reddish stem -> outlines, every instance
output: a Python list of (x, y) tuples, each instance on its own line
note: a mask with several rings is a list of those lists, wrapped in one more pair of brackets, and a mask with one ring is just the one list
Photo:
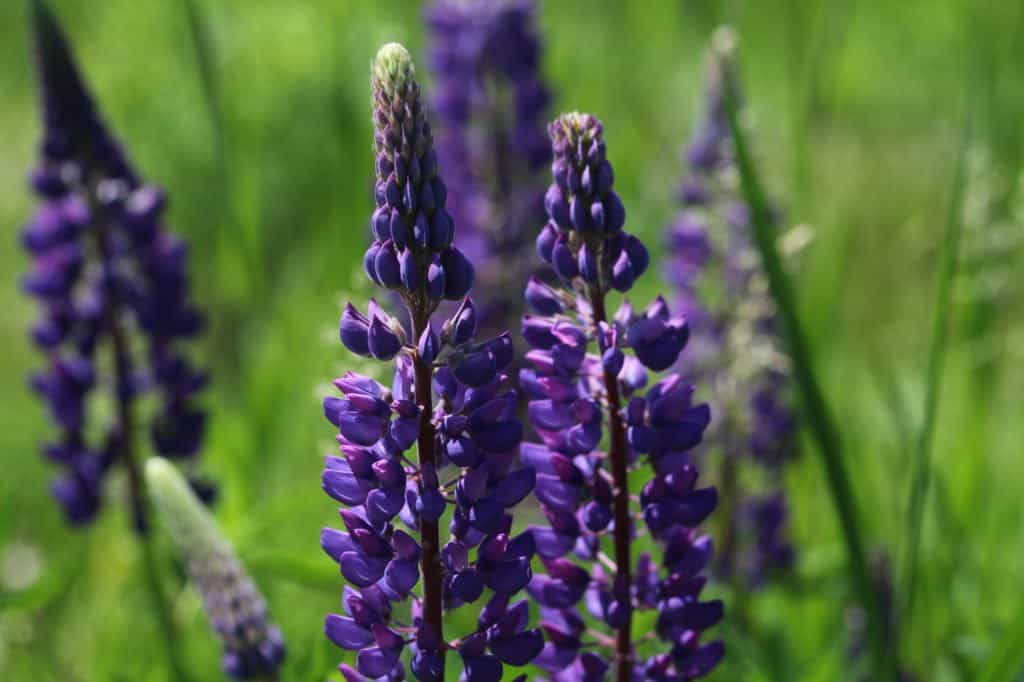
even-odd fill
[[(442, 681), (444, 677), (444, 663), (447, 646), (443, 637), (442, 582), (442, 570), (439, 554), (439, 530), (437, 524), (420, 518), (421, 542), (421, 569), (423, 582), (422, 605), (422, 615), (424, 622), (430, 625), (440, 640), (439, 648), (436, 654), (442, 663)], [(425, 488), (438, 488), (438, 482), (435, 446), (435, 431), (432, 421), (433, 406), (432, 397), (432, 378), (431, 367), (417, 354), (413, 355), (415, 379), (415, 396), (417, 404), (421, 408), (418, 442), (418, 463), (420, 470), (419, 484), (421, 497)], [(429, 323), (429, 315), (413, 314), (413, 337), (418, 340)]]
[[(632, 583), (630, 546), (631, 542), (630, 532), (632, 525), (629, 508), (630, 497), (629, 489), (626, 432), (621, 413), (621, 400), (617, 376), (604, 373), (605, 390), (608, 406), (610, 440), (609, 459), (612, 471), (614, 491), (614, 534), (615, 560), (617, 572), (613, 586), (625, 585), (629, 596)], [(630, 601), (624, 621), (616, 632), (616, 681), (621, 682), (631, 682), (633, 669), (633, 654), (631, 637), (632, 619), (631, 597), (627, 597)], [(588, 289), (595, 327), (600, 322), (607, 322), (604, 294), (599, 285), (590, 285)]]

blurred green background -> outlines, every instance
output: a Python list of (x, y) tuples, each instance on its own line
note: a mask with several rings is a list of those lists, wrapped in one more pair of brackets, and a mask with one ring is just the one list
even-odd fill
[[(971, 111), (963, 248), (935, 440), (933, 482), (925, 517), (921, 585), (913, 628), (901, 634), (902, 660), (922, 680), (975, 680), (990, 665), (997, 679), (1023, 679), (1024, 469), (1021, 465), (1024, 320), (1019, 273), (1024, 217), (1019, 172), (1024, 135), (1024, 4), (1002, 0), (677, 2), (547, 1), (541, 7), (546, 72), (560, 110), (587, 109), (602, 117), (630, 223), (659, 256), (659, 232), (675, 209), (673, 193), (681, 168), (678, 151), (699, 111), (704, 47), (715, 26), (729, 21), (741, 34), (741, 67), (759, 169), (790, 224), (808, 223), (815, 236), (794, 277), (819, 372), (847, 445), (846, 454), (869, 547), (902, 557), (912, 444), (921, 416), (938, 258), (966, 111)], [(263, 588), (290, 647), (283, 680), (320, 680), (330, 675), (341, 655), (321, 634), (322, 615), (338, 608), (341, 578), (318, 547), (319, 528), (334, 519), (335, 505), (319, 491), (319, 469), (333, 439), (317, 405), (328, 381), (353, 364), (334, 336), (341, 300), (360, 287), (357, 267), (366, 235), (372, 171), (367, 64), (382, 41), (401, 40), (423, 62), (422, 8), (415, 2), (339, 0), (53, 0), (101, 108), (147, 179), (168, 187), (173, 228), (192, 242), (194, 287), (213, 324), (198, 353), (216, 376), (204, 402), (213, 413), (203, 466), (223, 487), (217, 514)], [(25, 337), (34, 309), (17, 288), (26, 264), (16, 234), (33, 209), (24, 184), (40, 131), (23, 2), (0, 2), (0, 226), (0, 375), (0, 680), (163, 680), (159, 629), (147, 601), (117, 479), (108, 489), (113, 503), (88, 532), (68, 530), (45, 490), (51, 468), (36, 453), (51, 429), (24, 378), (40, 361)], [(859, 674), (845, 659), (848, 588), (840, 539), (819, 460), (809, 449), (787, 474), (800, 565), (793, 581), (760, 594), (751, 613), (757, 636), (725, 624), (729, 660), (710, 680), (843, 680)], [(174, 604), (195, 679), (218, 680), (218, 653), (193, 592), (185, 591)], [(650, 276), (639, 299), (660, 286)]]

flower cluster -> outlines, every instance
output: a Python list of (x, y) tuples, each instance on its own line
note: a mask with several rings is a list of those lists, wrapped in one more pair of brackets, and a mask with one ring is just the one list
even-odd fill
[[(47, 368), (32, 376), (31, 385), (47, 404), (61, 436), (42, 450), (64, 470), (51, 486), (70, 523), (90, 522), (101, 507), (103, 478), (108, 470), (122, 459), (131, 468), (135, 424), (133, 408), (140, 392), (158, 392), (161, 404), (148, 421), (152, 444), (157, 453), (171, 458), (192, 458), (200, 447), (206, 415), (193, 404), (194, 395), (206, 384), (206, 374), (191, 367), (178, 342), (194, 337), (202, 329), (203, 319), (189, 299), (186, 245), (163, 227), (164, 196), (158, 188), (142, 184), (120, 147), (106, 129), (75, 66), (66, 41), (48, 9), (35, 2), (35, 34), (44, 119), (40, 164), (32, 174), (32, 185), (42, 204), (20, 236), (33, 264), (23, 281), (24, 290), (39, 301), (40, 315), (30, 335), (47, 359)], [(109, 386), (116, 414), (99, 443), (90, 443), (88, 435), (103, 429), (89, 424), (91, 398), (102, 386)], [(101, 362), (100, 352), (109, 347), (111, 362)], [(137, 523), (144, 525), (141, 509), (137, 509)]]
[(432, 101), (440, 123), (437, 150), (451, 189), (450, 209), (459, 227), (458, 242), (479, 269), (475, 290), (483, 330), (489, 332), (515, 325), (523, 312), (520, 285), (534, 270), (531, 257), (533, 238), (544, 217), (542, 171), (552, 157), (545, 129), (545, 116), (550, 97), (540, 75), (541, 48), (534, 22), (534, 9), (531, 0), (485, 0), (469, 3), (456, 0), (438, 0), (426, 10), (431, 39), (429, 63), (438, 84)]
[[(724, 577), (739, 575), (751, 585), (760, 584), (770, 573), (790, 568), (795, 556), (787, 534), (787, 504), (782, 488), (782, 464), (796, 453), (796, 422), (789, 395), (789, 362), (782, 348), (775, 308), (752, 236), (749, 212), (739, 193), (724, 99), (725, 88), (733, 87), (733, 35), (724, 29), (717, 34), (709, 57), (704, 114), (685, 151), (690, 173), (683, 181), (679, 194), (684, 208), (667, 228), (665, 276), (675, 285), (675, 308), (692, 322), (696, 352), (680, 363), (680, 370), (710, 388), (710, 400), (720, 415), (705, 447), (719, 451), (721, 493), (728, 516), (716, 567)], [(754, 492), (767, 486), (767, 493)]]
[[(411, 673), (419, 680), (442, 680), (447, 651), (458, 651), (468, 680), (500, 680), (503, 665), (524, 665), (538, 654), (543, 646), (542, 631), (528, 628), (528, 605), (511, 599), (530, 582), (536, 547), (532, 533), (513, 535), (511, 509), (534, 490), (535, 471), (518, 467), (517, 456), (523, 430), (516, 413), (517, 399), (507, 372), (514, 359), (509, 333), (478, 340), (478, 310), (466, 295), (472, 283), (474, 269), (452, 242), (454, 231), (411, 58), (404, 48), (392, 43), (381, 48), (373, 65), (377, 162), (377, 208), (371, 220), (375, 240), (365, 257), (366, 272), (375, 283), (394, 290), (406, 306), (411, 331), (372, 301), (365, 315), (349, 304), (340, 318), (340, 339), (355, 354), (395, 363), (391, 387), (352, 372), (334, 382), (343, 396), (324, 399), (325, 417), (337, 428), (341, 456), (328, 456), (322, 479), (324, 491), (345, 506), (339, 513), (346, 530), (324, 529), (320, 542), (348, 582), (343, 599), (344, 615), (330, 614), (325, 621), (326, 635), (339, 647), (357, 652), (355, 669), (343, 664), (340, 668), (346, 679), (404, 679), (403, 649), (409, 644)], [(486, 591), (491, 592), (474, 631), (453, 640), (446, 639), (442, 612), (479, 601)], [(431, 317), (441, 299), (463, 299), (437, 330)], [(394, 606), (412, 596), (411, 625), (403, 626)], [(439, 526), (450, 507), (449, 541), (441, 547)], [(405, 453), (416, 444), (418, 459), (412, 462)]]
[(184, 561), (189, 578), (202, 597), (208, 619), (223, 643), (222, 667), (226, 675), (236, 679), (252, 679), (270, 674), (277, 670), (285, 656), (285, 645), (280, 631), (268, 618), (266, 603), (212, 518), (175, 467), (162, 458), (152, 458), (146, 463), (145, 474), (151, 496), (177, 550)]
[[(371, 218), (373, 242), (363, 258), (367, 275), (378, 286), (397, 291), (411, 312), (431, 313), (442, 299), (459, 300), (468, 293), (474, 278), (474, 269), (460, 249), (453, 246), (454, 223), (446, 208), (448, 189), (438, 173), (438, 161), (411, 61), (401, 58), (400, 47), (396, 46), (379, 54), (373, 66), (372, 84), (373, 88), (376, 162), (375, 209)], [(380, 320), (371, 320), (370, 348), (372, 356), (380, 360), (389, 360), (397, 354), (401, 344), (394, 326), (387, 335)]]
[[(528, 590), (541, 606), (548, 643), (536, 663), (559, 680), (601, 680), (614, 663), (615, 679), (689, 680), (707, 673), (723, 655), (722, 643), (701, 643), (702, 632), (722, 618), (721, 601), (700, 602), (704, 579), (700, 574), (712, 555), (709, 539), (696, 530), (717, 505), (716, 490), (699, 486), (689, 451), (700, 443), (711, 416), (706, 405), (693, 404), (693, 388), (671, 374), (647, 388), (648, 370), (660, 371), (674, 365), (689, 336), (687, 321), (673, 316), (660, 296), (640, 314), (625, 300), (611, 319), (606, 313), (606, 297), (612, 289), (625, 293), (648, 268), (648, 252), (638, 238), (624, 231), (625, 209), (614, 189), (613, 168), (607, 159), (602, 124), (590, 114), (563, 114), (549, 127), (554, 151), (553, 180), (545, 199), (549, 220), (537, 239), (538, 253), (558, 274), (561, 286), (550, 286), (534, 279), (527, 285), (525, 298), (537, 315), (523, 316), (523, 334), (531, 349), (525, 356), (531, 367), (520, 372), (520, 384), (529, 397), (529, 419), (541, 442), (523, 444), (522, 461), (537, 470), (536, 493), (549, 525), (532, 529), (547, 574), (534, 576)], [(634, 610), (658, 610), (657, 634), (670, 650), (644, 659), (630, 636)], [(615, 632), (614, 638), (601, 635), (588, 637), (577, 609), (582, 599), (590, 616)], [(645, 533), (663, 555), (657, 569), (648, 554), (633, 558), (631, 547)], [(645, 464), (652, 466), (636, 507), (631, 496), (631, 479)], [(637, 517), (642, 517), (646, 533), (634, 527)], [(608, 451), (599, 447), (607, 431)], [(613, 663), (601, 648), (612, 648)]]

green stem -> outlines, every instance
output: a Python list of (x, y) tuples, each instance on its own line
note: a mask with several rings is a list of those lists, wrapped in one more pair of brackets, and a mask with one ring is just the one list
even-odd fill
[(840, 435), (832, 419), (824, 396), (814, 372), (811, 350), (800, 325), (790, 281), (783, 267), (776, 245), (772, 219), (738, 119), (737, 102), (732, 84), (728, 79), (724, 87), (726, 108), (735, 148), (736, 160), (746, 201), (749, 206), (755, 239), (786, 334), (794, 375), (801, 397), (806, 417), (824, 464), (827, 482), (847, 550), (849, 576), (853, 587), (868, 616), (868, 629), (875, 668), (874, 680), (894, 682), (897, 678), (895, 662), (884, 635), (885, 631), (881, 606), (872, 586), (863, 548), (858, 510), (843, 459)]
[(147, 588), (159, 621), (166, 647), (167, 658), (175, 680), (183, 682), (189, 679), (185, 671), (185, 666), (180, 656), (177, 634), (170, 609), (169, 602), (161, 584), (159, 568), (151, 537), (139, 535), (139, 543), (143, 559)]
[(912, 467), (913, 472), (909, 498), (906, 533), (907, 550), (903, 593), (905, 600), (903, 619), (905, 627), (909, 628), (917, 585), (919, 554), (924, 513), (930, 480), (932, 454), (936, 420), (942, 383), (952, 304), (953, 287), (957, 269), (959, 244), (962, 224), (962, 205), (965, 182), (967, 141), (970, 132), (965, 128), (956, 163), (943, 241), (931, 340), (928, 352), (923, 420), (918, 434)]
[[(132, 407), (132, 399), (128, 388), (133, 380), (131, 373), (131, 348), (120, 318), (121, 308), (116, 286), (110, 285), (106, 289), (108, 303), (106, 311), (115, 374), (114, 385), (117, 427), (121, 450), (121, 460), (128, 476), (130, 511), (142, 554), (146, 585), (163, 634), (168, 662), (177, 682), (188, 679), (177, 648), (177, 637), (169, 604), (161, 584), (159, 567), (148, 528), (150, 521), (148, 496), (135, 443), (135, 423)], [(112, 268), (114, 255), (109, 242), (105, 221), (98, 220), (96, 232), (96, 247), (104, 268)], [(92, 202), (93, 215), (102, 216), (102, 209), (97, 202)], [(89, 196), (97, 196), (94, 190)], [(108, 277), (108, 281), (113, 282), (113, 277)]]

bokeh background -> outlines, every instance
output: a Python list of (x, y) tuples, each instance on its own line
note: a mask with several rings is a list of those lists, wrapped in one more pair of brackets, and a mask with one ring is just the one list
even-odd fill
[[(682, 145), (700, 108), (703, 51), (715, 26), (728, 21), (739, 31), (741, 68), (758, 167), (789, 224), (808, 224), (815, 234), (795, 273), (798, 300), (819, 373), (839, 425), (869, 547), (898, 561), (903, 556), (910, 455), (921, 417), (939, 255), (959, 147), (967, 145), (963, 248), (944, 373), (922, 550), (922, 584), (913, 628), (901, 633), (901, 658), (923, 680), (1021, 679), (1024, 660), (1024, 466), (1024, 370), (1021, 266), (1024, 228), (1020, 165), (1024, 144), (1024, 4), (1002, 0), (554, 1), (541, 3), (545, 70), (559, 110), (582, 109), (601, 115), (631, 225), (659, 255), (660, 232), (672, 213)], [(348, 291), (360, 298), (358, 264), (366, 235), (372, 173), (368, 65), (380, 42), (400, 39), (422, 61), (424, 41), (421, 5), (397, 0), (53, 0), (101, 107), (147, 179), (165, 186), (171, 198), (170, 224), (192, 244), (195, 295), (210, 313), (211, 328), (198, 353), (216, 378), (204, 401), (212, 415), (203, 468), (222, 485), (218, 516), (265, 593), (291, 647), (283, 680), (320, 680), (330, 675), (341, 655), (321, 634), (322, 614), (338, 608), (341, 580), (318, 546), (319, 528), (334, 519), (334, 504), (319, 491), (319, 469), (333, 439), (318, 406), (328, 380), (353, 363), (336, 339), (336, 319)], [(45, 490), (51, 468), (36, 453), (51, 428), (24, 378), (40, 361), (25, 337), (34, 309), (17, 288), (26, 264), (16, 234), (33, 209), (24, 178), (34, 159), (39, 126), (24, 2), (0, 2), (0, 546), (0, 680), (162, 680), (160, 631), (149, 607), (125, 513), (114, 503), (88, 532), (68, 530)], [(858, 674), (847, 658), (849, 606), (844, 553), (819, 459), (811, 443), (787, 475), (799, 562), (795, 577), (760, 594), (752, 608), (756, 637), (723, 624), (729, 654), (713, 680), (843, 680)], [(193, 593), (185, 591), (174, 605), (196, 679), (216, 680), (218, 652)], [(650, 276), (638, 298), (660, 286)]]

